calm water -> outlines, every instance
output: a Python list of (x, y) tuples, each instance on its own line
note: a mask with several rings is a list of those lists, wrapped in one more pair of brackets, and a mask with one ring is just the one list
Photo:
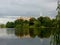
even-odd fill
[(18, 38), (14, 33), (14, 29), (10, 29), (12, 28), (8, 29), (0, 29), (0, 45), (50, 45), (50, 38), (44, 38), (42, 39), (36, 36), (35, 38)]

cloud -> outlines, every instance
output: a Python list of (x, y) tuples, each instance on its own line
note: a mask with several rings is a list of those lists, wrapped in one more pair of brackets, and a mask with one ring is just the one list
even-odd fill
[[(28, 14), (29, 16), (31, 15), (31, 16), (34, 15), (39, 12), (40, 13), (42, 11), (46, 11), (43, 9), (54, 10), (56, 9), (56, 2), (58, 1), (54, 1), (50, 0), (52, 1), (46, 0), (0, 0), (0, 7), (1, 11), (0, 9), (0, 14), (4, 16), (5, 15), (18, 15), (22, 16), (23, 15), (27, 16)], [(29, 14), (30, 12), (31, 14), (30, 15)], [(38, 16), (40, 15), (38, 14), (37, 14)], [(34, 14), (34, 12), (35, 12), (35, 13)]]
[(5, 24), (9, 21), (13, 22), (15, 19), (7, 18), (0, 18), (0, 24)]
[(18, 18), (20, 18), (20, 16), (2, 16), (4, 17), (0, 17), (0, 24), (6, 24), (9, 20), (9, 22), (13, 22)]
[(4, 16), (11, 16), (11, 17), (14, 16), (25, 16), (30, 17), (31, 16), (35, 17), (39, 17), (41, 12), (43, 17), (44, 16), (55, 17), (56, 15), (57, 1), (58, 0), (0, 0), (0, 18), (1, 16), (0, 20), (3, 21), (1, 20), (6, 20), (8, 21), (9, 19), (12, 20), (12, 18), (8, 18), (8, 20), (7, 17), (5, 19)]

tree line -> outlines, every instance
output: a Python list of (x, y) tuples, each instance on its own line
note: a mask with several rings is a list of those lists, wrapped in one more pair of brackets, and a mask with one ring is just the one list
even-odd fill
[(7, 22), (6, 25), (7, 28), (14, 28), (18, 26), (21, 27), (26, 27), (29, 28), (27, 27), (32, 28), (30, 27), (35, 28), (41, 28), (39, 27), (44, 28), (50, 27), (48, 28), (52, 27), (56, 27), (57, 21), (56, 19), (51, 19), (48, 17), (42, 17), (42, 16), (38, 18), (37, 19), (33, 17), (28, 20), (20, 19), (18, 19), (13, 22)]
[(15, 28), (15, 33), (17, 36), (30, 35), (32, 37), (38, 36), (39, 37), (43, 37), (41, 38), (46, 37), (44, 38), (50, 37), (52, 30), (49, 29), (51, 28), (55, 28), (57, 23), (57, 20), (56, 19), (52, 19), (48, 17), (42, 17), (42, 16), (38, 18), (37, 19), (33, 17), (28, 20), (21, 19), (17, 19), (13, 22), (7, 22), (6, 25), (7, 28)]

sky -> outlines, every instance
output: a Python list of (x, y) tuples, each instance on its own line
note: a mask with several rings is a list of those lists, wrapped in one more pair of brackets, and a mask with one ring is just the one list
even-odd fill
[(24, 17), (22, 16), (31, 17), (29, 16), (33, 17), (46, 16), (50, 16), (48, 17), (54, 18), (56, 15), (57, 1), (58, 0), (0, 0), (0, 23), (4, 23), (4, 24), (8, 21), (13, 21), (19, 17), (21, 16)]

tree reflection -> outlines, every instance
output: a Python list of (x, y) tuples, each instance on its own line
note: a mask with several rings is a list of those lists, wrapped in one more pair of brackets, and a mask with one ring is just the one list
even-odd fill
[(51, 28), (40, 28), (40, 33), (39, 31), (38, 37), (43, 38), (49, 38), (51, 34), (51, 30), (52, 32)]
[(24, 36), (28, 35), (33, 38), (35, 38), (37, 36), (41, 38), (49, 38), (52, 32), (52, 28), (30, 28), (28, 29), (19, 29), (21, 30), (17, 29), (20, 31), (15, 30), (15, 34), (18, 36), (23, 36), (26, 35)]

